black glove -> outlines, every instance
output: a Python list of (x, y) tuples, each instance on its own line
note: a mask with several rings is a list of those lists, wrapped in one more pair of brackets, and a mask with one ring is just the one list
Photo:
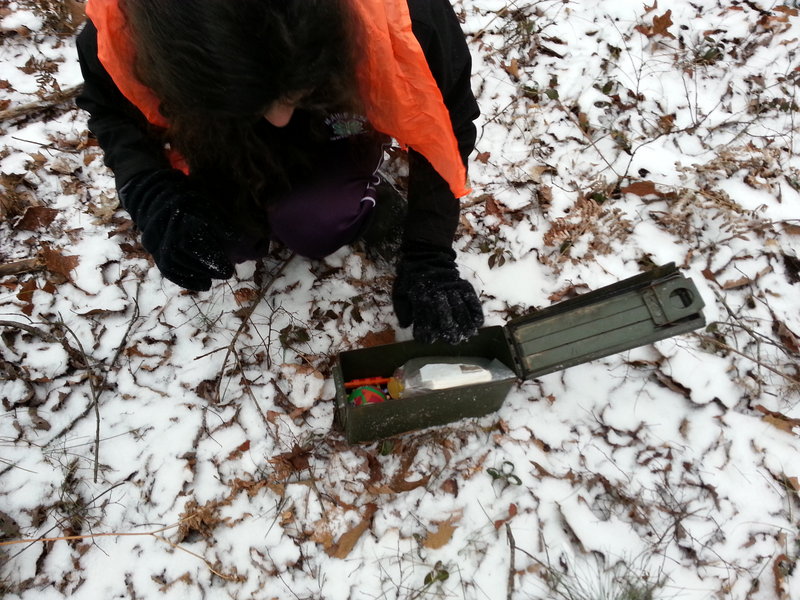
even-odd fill
[(206, 199), (191, 187), (188, 177), (178, 170), (167, 169), (146, 172), (136, 175), (119, 190), (119, 196), (122, 204), (142, 233), (142, 244), (151, 255), (163, 276), (182, 287), (193, 290), (206, 290), (210, 288), (212, 279), (227, 279), (233, 275), (233, 265), (223, 248), (236, 236), (230, 227), (223, 225), (219, 218), (214, 218), (214, 212)]
[(413, 335), (416, 340), (429, 343), (439, 339), (452, 344), (465, 340), (475, 334), (484, 321), (481, 304), (472, 285), (460, 277), (455, 261), (455, 252), (451, 249), (445, 249), (427, 246), (419, 246), (412, 251), (405, 252), (398, 265), (396, 278), (393, 289), (393, 304), (400, 326), (405, 328), (413, 323)]

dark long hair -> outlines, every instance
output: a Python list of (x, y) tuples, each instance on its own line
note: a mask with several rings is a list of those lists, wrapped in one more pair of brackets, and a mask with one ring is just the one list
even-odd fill
[[(354, 28), (345, 0), (122, 0), (137, 50), (136, 75), (161, 99), (160, 109), (170, 123), (166, 139), (185, 157), (194, 176), (208, 179), (209, 186), (226, 174), (243, 190), (249, 190), (252, 198), (263, 198), (265, 186), (278, 189), (288, 186), (287, 164), (303, 160), (285, 147), (286, 133), (265, 124), (263, 114), (272, 103), (303, 92), (298, 110), (309, 114), (360, 109), (355, 79)], [(308, 128), (302, 135), (315, 136), (314, 118), (305, 118)]]

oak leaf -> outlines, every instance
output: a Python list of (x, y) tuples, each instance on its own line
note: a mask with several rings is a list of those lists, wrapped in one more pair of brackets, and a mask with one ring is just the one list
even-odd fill
[(396, 333), (394, 329), (388, 327), (379, 331), (371, 331), (366, 334), (357, 341), (357, 346), (363, 348), (371, 347), (393, 343), (396, 341)]
[(791, 418), (779, 412), (771, 411), (762, 405), (758, 405), (754, 408), (763, 414), (762, 419), (767, 423), (790, 434), (794, 432), (794, 427), (800, 427), (800, 419)]
[(518, 60), (514, 57), (508, 65), (503, 65), (503, 69), (515, 80), (519, 80), (519, 64)]
[(303, 471), (310, 468), (309, 459), (311, 452), (303, 448), (296, 443), (290, 452), (282, 453), (268, 460), (276, 466), (282, 467), (290, 472)]
[(800, 354), (800, 337), (787, 327), (784, 322), (775, 320), (773, 323), (773, 331), (779, 338), (786, 348), (795, 354)]
[(343, 534), (336, 543), (330, 547), (325, 549), (327, 554), (332, 557), (343, 559), (348, 556), (362, 535), (370, 526), (372, 518), (377, 510), (377, 504), (370, 503), (366, 505), (363, 517), (355, 526)]
[(651, 181), (637, 181), (619, 190), (623, 193), (629, 193), (644, 197), (652, 195), (663, 197), (662, 193), (657, 191), (655, 184)]
[(241, 444), (236, 448), (228, 455), (226, 460), (232, 460), (240, 458), (243, 453), (249, 450), (251, 445), (250, 440), (247, 440)]
[(654, 16), (652, 30), (654, 35), (662, 35), (666, 37), (675, 38), (673, 34), (668, 31), (668, 29), (673, 23), (671, 16), (671, 10), (667, 10), (662, 16)]
[(63, 255), (57, 250), (52, 248), (48, 245), (42, 245), (41, 255), (45, 263), (45, 268), (52, 273), (61, 275), (69, 281), (72, 281), (71, 273), (79, 265), (79, 257), (72, 255)]
[(249, 305), (258, 294), (258, 292), (256, 289), (247, 287), (237, 288), (233, 293), (236, 303), (240, 306), (245, 305)]
[(676, 38), (673, 34), (668, 31), (668, 29), (673, 23), (671, 16), (671, 10), (667, 10), (663, 15), (653, 17), (653, 24), (650, 26), (641, 24), (634, 27), (634, 29), (649, 38), (659, 35), (671, 38)]
[(37, 284), (35, 279), (30, 279), (23, 284), (17, 294), (17, 299), (23, 303), (22, 311), (26, 316), (31, 316), (33, 311), (33, 294), (38, 288)]
[(23, 215), (13, 228), (18, 230), (31, 231), (42, 228), (48, 227), (58, 215), (59, 211), (50, 207), (40, 206), (28, 206)]
[(437, 524), (437, 530), (434, 532), (428, 532), (423, 542), (423, 546), (430, 549), (439, 549), (446, 545), (451, 539), (455, 531), (456, 527), (452, 519)]

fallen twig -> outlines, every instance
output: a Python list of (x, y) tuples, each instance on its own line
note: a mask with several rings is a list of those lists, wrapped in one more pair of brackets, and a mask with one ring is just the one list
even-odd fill
[(76, 352), (74, 348), (69, 347), (64, 341), (57, 336), (49, 332), (40, 329), (35, 326), (15, 321), (0, 320), (0, 327), (5, 327), (18, 329), (35, 336), (45, 341), (53, 343), (60, 343), (64, 345), (68, 353)]
[(747, 354), (736, 349), (731, 346), (712, 337), (697, 333), (693, 334), (701, 340), (712, 344), (741, 356), (785, 379), (795, 385), (800, 386), (800, 380), (780, 371), (761, 361)]
[(97, 484), (99, 468), (99, 452), (100, 430), (99, 397), (99, 392), (95, 384), (95, 374), (92, 370), (86, 353), (80, 340), (71, 328), (62, 320), (55, 324), (62, 328), (73, 337), (78, 346), (78, 350), (82, 357), (85, 367), (88, 372), (88, 379), (91, 396), (96, 418), (96, 433), (94, 453), (94, 482)]
[(59, 105), (71, 100), (78, 95), (84, 85), (80, 84), (51, 94), (40, 100), (26, 104), (20, 105), (0, 111), (0, 121), (8, 120), (22, 117), (37, 113)]
[(510, 549), (507, 594), (508, 600), (512, 600), (515, 587), (515, 552), (516, 546), (514, 537), (510, 526), (507, 522), (505, 526)]
[(0, 277), (15, 275), (42, 270), (45, 265), (41, 257), (36, 257), (7, 263), (0, 264)]
[(236, 343), (239, 337), (249, 323), (252, 315), (256, 308), (261, 302), (273, 284), (291, 261), (294, 256), (293, 252), (289, 257), (285, 259), (278, 269), (273, 273), (271, 279), (260, 289), (258, 294), (247, 309), (242, 316), (242, 322), (227, 347), (225, 355), (223, 359), (220, 375), (217, 380), (215, 392), (215, 402), (221, 402), (221, 383), (225, 368), (232, 353), (234, 353)]

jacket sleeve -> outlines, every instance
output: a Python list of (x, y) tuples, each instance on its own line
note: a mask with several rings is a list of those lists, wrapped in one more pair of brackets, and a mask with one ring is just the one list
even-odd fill
[(84, 81), (83, 89), (75, 103), (89, 113), (88, 125), (104, 152), (105, 164), (114, 172), (118, 190), (135, 175), (150, 170), (170, 167), (162, 144), (149, 131), (150, 126), (143, 115), (118, 89), (97, 56), (97, 32), (93, 23), (89, 20), (77, 38), (78, 57)]
[[(479, 109), (471, 88), (471, 56), (458, 20), (448, 0), (408, 0), (413, 32), (419, 41), (433, 75), (442, 93), (465, 165), (474, 147), (476, 136), (474, 121), (479, 115)], [(411, 149), (409, 153), (409, 187), (408, 194), (409, 210), (404, 237), (404, 248), (409, 249), (420, 243), (450, 248), (457, 228), (460, 208), (459, 200), (455, 198), (445, 181), (422, 155)]]

